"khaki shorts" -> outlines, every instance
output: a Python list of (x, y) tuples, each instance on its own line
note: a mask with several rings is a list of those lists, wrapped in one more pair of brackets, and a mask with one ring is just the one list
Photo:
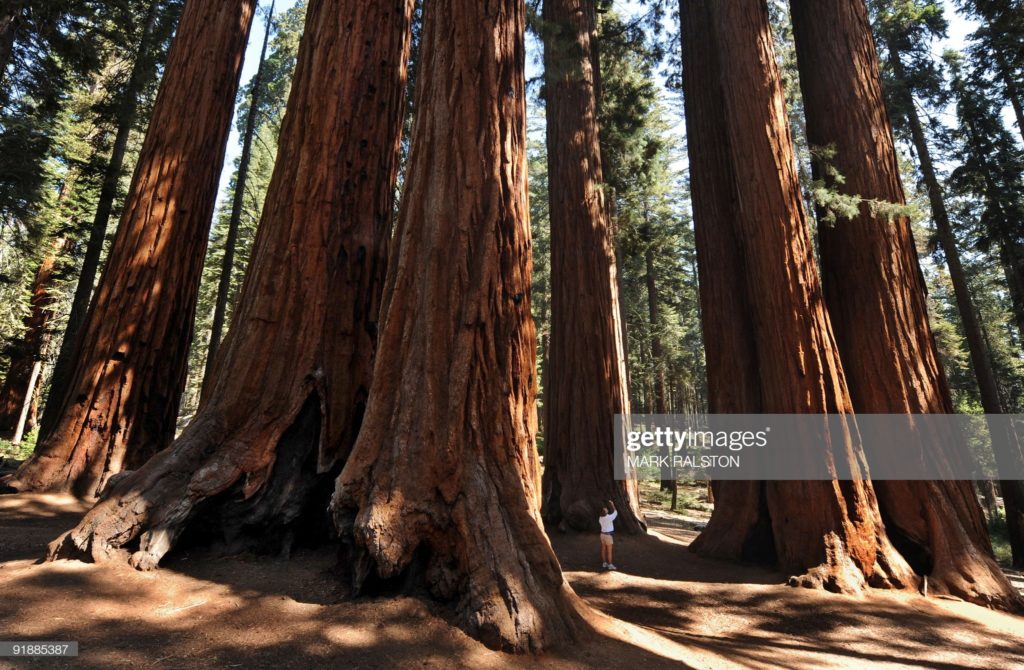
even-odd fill
[(601, 533), (600, 537), (601, 539), (601, 544), (610, 546), (614, 544), (613, 534)]

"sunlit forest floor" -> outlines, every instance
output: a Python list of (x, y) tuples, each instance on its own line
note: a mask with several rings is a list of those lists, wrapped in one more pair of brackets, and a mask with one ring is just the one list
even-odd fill
[(41, 495), (0, 496), (0, 639), (78, 640), (82, 656), (58, 661), (0, 660), (0, 668), (296, 668), (319, 667), (372, 668), (612, 668), (830, 668), (893, 667), (990, 669), (1024, 667), (1024, 619), (959, 602), (880, 593), (857, 599), (784, 586), (786, 575), (754, 567), (699, 558), (685, 549), (710, 509), (700, 501), (700, 489), (684, 489), (679, 496), (689, 506), (680, 513), (670, 512), (655, 488), (644, 489), (651, 532), (648, 537), (617, 537), (616, 573), (597, 571), (598, 544), (595, 536), (555, 534), (553, 542), (572, 587), (593, 607), (615, 619), (595, 618), (599, 639), (538, 658), (515, 658), (489, 650), (449, 624), (451, 611), (426, 599), (413, 596), (350, 600), (335, 576), (336, 548), (296, 550), (290, 560), (246, 555), (223, 557), (196, 550), (173, 553), (159, 571), (143, 574), (126, 567), (104, 567), (69, 561), (40, 564), (46, 543), (73, 524), (84, 508), (72, 498)]

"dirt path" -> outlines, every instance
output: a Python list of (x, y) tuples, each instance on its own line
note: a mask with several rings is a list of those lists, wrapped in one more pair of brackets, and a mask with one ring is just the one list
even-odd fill
[(56, 661), (0, 659), (0, 668), (305, 668), (309, 667), (394, 668), (751, 668), (915, 667), (920, 668), (1024, 668), (1024, 620), (964, 604), (911, 596), (880, 595), (858, 599), (782, 587), (783, 575), (740, 565), (702, 560), (684, 549), (695, 534), (679, 518), (653, 512), (650, 520), (655, 531), (647, 538), (619, 537), (616, 552), (620, 573), (594, 572), (597, 538), (559, 535), (552, 539), (574, 588), (596, 609), (620, 620), (594, 617), (602, 635), (594, 641), (538, 658), (517, 658), (490, 651), (447, 623), (447, 609), (414, 597), (345, 601), (333, 569), (335, 561), (332, 550), (297, 552), (290, 561), (250, 556), (219, 558), (191, 551), (171, 556), (163, 569), (153, 573), (67, 561), (37, 564), (46, 543), (75, 521), (82, 507), (66, 497), (0, 495), (0, 639), (78, 640), (82, 651), (80, 658)]
[(615, 617), (642, 624), (674, 640), (701, 646), (745, 667), (826, 668), (891, 667), (948, 668), (1024, 668), (1024, 619), (960, 602), (902, 594), (873, 593), (870, 597), (858, 598), (782, 586), (788, 576), (754, 567), (703, 559), (685, 549), (698, 533), (668, 514), (647, 513), (653, 534), (642, 538), (618, 537), (616, 551), (617, 573), (593, 573), (595, 548), (585, 538), (557, 536), (552, 539), (573, 588), (595, 607)]

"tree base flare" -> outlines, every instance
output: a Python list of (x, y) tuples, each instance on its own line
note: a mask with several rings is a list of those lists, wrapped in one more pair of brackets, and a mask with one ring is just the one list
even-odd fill
[(716, 509), (709, 523), (690, 549), (706, 557), (776, 564), (796, 574), (788, 580), (789, 585), (848, 594), (860, 594), (867, 588), (909, 590), (916, 588), (919, 579), (889, 541), (877, 515), (871, 513), (873, 495), (863, 482), (715, 482)]
[[(458, 626), (491, 648), (514, 653), (535, 653), (585, 637), (593, 631), (587, 620), (592, 613), (564, 581), (558, 561), (538, 521), (524, 506), (515, 510), (511, 504), (480, 503), (475, 494), (486, 491), (487, 485), (474, 486), (450, 500), (440, 499), (408, 505), (400, 501), (416, 500), (400, 489), (385, 495), (378, 488), (358, 511), (353, 495), (358, 489), (342, 476), (332, 504), (336, 524), (348, 549), (353, 592), (360, 595), (379, 591), (381, 582), (417, 580), (437, 599), (454, 602)], [(487, 497), (492, 502), (501, 498), (491, 491)]]
[(48, 559), (83, 559), (97, 562), (126, 561), (138, 570), (153, 570), (186, 530), (217, 538), (231, 551), (249, 549), (281, 551), (281, 543), (293, 540), (295, 527), (317, 507), (324, 510), (332, 479), (331, 473), (318, 473), (316, 465), (321, 423), (319, 399), (313, 394), (299, 412), (292, 426), (270, 448), (254, 443), (248, 445), (226, 437), (229, 433), (211, 412), (195, 420), (172, 447), (162, 452), (138, 470), (113, 480), (95, 507), (76, 526), (49, 545)]

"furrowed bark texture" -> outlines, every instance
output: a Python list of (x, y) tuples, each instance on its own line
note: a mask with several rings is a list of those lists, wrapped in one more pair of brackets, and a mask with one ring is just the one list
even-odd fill
[(544, 520), (579, 530), (598, 530), (597, 517), (608, 499), (618, 508), (617, 530), (640, 533), (645, 527), (641, 513), (636, 480), (615, 481), (613, 415), (630, 413), (612, 231), (602, 188), (603, 181), (596, 109), (597, 62), (594, 47), (596, 20), (594, 0), (549, 0), (544, 3), (547, 135), (551, 236), (551, 329), (546, 396), (544, 498)]
[[(858, 217), (819, 226), (819, 243), (825, 300), (834, 329), (854, 409), (860, 414), (953, 414), (953, 404), (928, 320), (924, 282), (908, 217), (874, 214), (865, 202)], [(846, 194), (902, 205), (905, 201), (892, 132), (883, 98), (878, 61), (864, 0), (790, 0), (809, 142), (816, 147), (831, 147), (836, 152), (829, 162), (845, 179), (829, 185)], [(1018, 604), (1018, 595), (994, 560), (982, 510), (969, 481), (874, 481), (874, 486), (889, 536), (917, 573), (928, 575), (930, 592), (951, 594), (977, 603), (1010, 606)], [(906, 452), (898, 456), (909, 462), (946, 457), (929, 448), (929, 436), (922, 431), (917, 441), (902, 445)], [(817, 178), (829, 178), (815, 165)]]
[(539, 467), (535, 443), (536, 420), (535, 333), (530, 311), (530, 236), (526, 196), (524, 44), (525, 9), (521, 0), (436, 0), (426, 5), (416, 84), (416, 119), (386, 296), (375, 376), (361, 433), (339, 479), (332, 504), (337, 526), (350, 545), (356, 591), (369, 589), (375, 581), (420, 576), (435, 597), (455, 601), (459, 625), (491, 647), (517, 652), (538, 651), (573, 638), (585, 629), (578, 600), (567, 584), (541, 524)]
[(33, 281), (30, 313), (25, 319), (25, 335), (14, 345), (9, 370), (0, 389), (0, 433), (15, 433), (27, 402), (31, 405), (22, 429), (27, 433), (34, 428), (38, 401), (37, 396), (42, 375), (33, 371), (45, 358), (50, 338), (48, 325), (53, 314), (51, 307), (55, 299), (51, 293), (55, 267), (60, 254), (65, 251), (66, 239), (54, 240), (52, 250), (44, 258)]
[(336, 463), (345, 459), (358, 431), (370, 383), (400, 141), (413, 0), (393, 0), (368, 7), (358, 0), (314, 0), (308, 5), (306, 25), (282, 130), (277, 161), (235, 320), (215, 363), (213, 383), (194, 419), (175, 443), (136, 472), (123, 477), (75, 529), (51, 545), (51, 556), (90, 554), (98, 560), (108, 558), (138, 537), (140, 543), (130, 562), (138, 568), (153, 568), (195, 517), (208, 526), (213, 518), (229, 545), (286, 542), (299, 517), (325, 513)]
[[(734, 224), (740, 212), (734, 191), (735, 179), (722, 110), (724, 102), (715, 43), (710, 31), (706, 0), (681, 0), (684, 96), (700, 296), (710, 413), (756, 413), (762, 411), (760, 382), (753, 322), (743, 281), (746, 270)], [(695, 541), (693, 547), (706, 555), (771, 561), (776, 559), (768, 510), (762, 509), (763, 485), (759, 482), (712, 482), (715, 509), (712, 523), (718, 528), (735, 528), (735, 532), (703, 532)]]
[[(735, 213), (735, 218), (697, 221), (698, 227), (732, 226), (733, 248), (700, 249), (706, 260), (720, 258), (743, 270), (735, 290), (745, 296), (749, 342), (742, 342), (730, 322), (705, 321), (705, 339), (731, 342), (739, 353), (754, 352), (737, 363), (721, 360), (717, 353), (708, 357), (724, 366), (714, 374), (713, 397), (723, 400), (719, 383), (725, 383), (733, 369), (743, 376), (755, 360), (757, 374), (732, 397), (740, 402), (715, 406), (716, 410), (786, 413), (849, 414), (852, 406), (821, 293), (801, 199), (791, 139), (765, 4), (760, 0), (741, 0), (729, 3), (683, 3), (685, 53), (691, 55), (711, 38), (714, 59), (705, 56), (687, 65), (687, 95), (701, 88), (720, 89), (722, 105), (715, 107), (715, 92), (698, 94), (687, 107), (699, 112), (689, 136), (719, 124), (732, 174), (721, 168), (708, 180), (723, 185), (731, 181), (728, 191), (710, 191), (723, 201), (701, 205), (697, 212)], [(901, 589), (914, 582), (914, 574), (887, 540), (870, 481), (858, 481), (720, 482), (716, 494), (716, 512), (693, 548), (707, 555), (734, 558), (772, 556), (784, 570), (804, 573), (790, 583), (854, 593), (868, 585)], [(861, 468), (862, 455), (853, 423), (842, 435), (827, 435), (829, 448), (805, 454), (805, 459), (845, 460), (854, 473)], [(697, 244), (731, 241), (727, 235), (703, 232)], [(718, 274), (721, 268), (703, 263), (709, 274)], [(711, 289), (731, 288), (727, 280), (715, 285)], [(720, 334), (706, 328), (715, 324), (726, 330)], [(694, 189), (695, 199), (709, 196)], [(762, 538), (770, 532), (770, 549)], [(705, 302), (708, 312), (717, 307)]]
[[(944, 193), (934, 166), (923, 125), (919, 117), (898, 52), (889, 44), (889, 62), (898, 83), (897, 95), (901, 96), (923, 180), (926, 186), (937, 235), (949, 272), (957, 308), (963, 327), (983, 409), (986, 414), (1000, 414), (1004, 411), (987, 341), (975, 308), (946, 205)], [(1014, 567), (1024, 568), (1024, 481), (1006, 479), (999, 482), (1003, 496)], [(1015, 464), (1002, 461), (1016, 447), (1019, 452), (1019, 436), (996, 430), (991, 434), (994, 440), (1007, 442), (1007, 449), (996, 449), (996, 466), (1002, 472), (1017, 471)]]
[(158, 22), (162, 0), (154, 0), (149, 7), (129, 81), (120, 104), (117, 116), (117, 126), (109, 160), (105, 169), (97, 204), (68, 317), (50, 382), (50, 393), (40, 426), (39, 441), (43, 442), (50, 436), (62, 417), (67, 397), (74, 389), (70, 384), (71, 375), (75, 373), (79, 341), (85, 324), (99, 266), (107, 230), (117, 196), (130, 136), (136, 122), (141, 92), (157, 74), (157, 68), (148, 62), (154, 44), (154, 31)]
[(83, 497), (94, 496), (112, 474), (139, 466), (173, 439), (178, 406), (185, 379), (196, 298), (239, 75), (256, 0), (192, 0), (187, 5), (172, 50), (120, 223), (77, 349), (76, 362), (54, 429), (16, 474), (11, 485), (18, 490), (70, 490)]

